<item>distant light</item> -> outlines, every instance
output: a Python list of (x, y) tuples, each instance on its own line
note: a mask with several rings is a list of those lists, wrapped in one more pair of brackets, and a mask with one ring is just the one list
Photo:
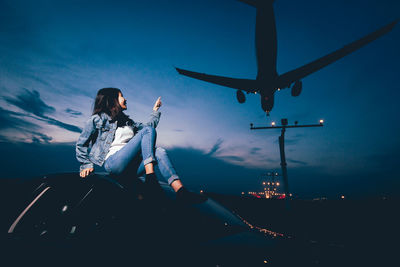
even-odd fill
[(324, 122), (323, 118), (322, 120), (321, 118), (319, 121), (320, 124), (323, 124)]
[(242, 195), (244, 195), (244, 192), (241, 192)]
[(266, 183), (269, 185), (270, 185), (270, 182)]
[(278, 88), (278, 92), (279, 91), (282, 89)]
[(280, 174), (277, 173), (274, 175), (278, 176)]
[(74, 234), (76, 230), (76, 226), (72, 226), (71, 231), (70, 229), (70, 234)]
[(275, 122), (272, 122), (271, 125), (274, 126), (275, 126)]
[(262, 261), (266, 264), (269, 262), (266, 260)]
[(341, 199), (345, 199), (345, 196), (343, 195), (342, 194)]
[(204, 191), (202, 190), (200, 190), (201, 195)]
[(280, 184), (281, 183), (277, 182), (276, 185), (279, 186)]
[(62, 207), (62, 211), (63, 213), (67, 211), (68, 207), (67, 205), (66, 205)]
[(263, 185), (267, 184), (265, 183), (267, 182), (263, 182)]

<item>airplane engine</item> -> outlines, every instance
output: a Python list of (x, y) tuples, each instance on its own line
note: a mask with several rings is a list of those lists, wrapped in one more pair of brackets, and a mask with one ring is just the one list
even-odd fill
[(302, 90), (302, 82), (300, 81), (296, 81), (291, 90), (291, 95), (295, 97), (299, 96)]
[(239, 90), (237, 90), (236, 95), (237, 99), (239, 103), (244, 103), (246, 99), (245, 95), (244, 95), (243, 91)]

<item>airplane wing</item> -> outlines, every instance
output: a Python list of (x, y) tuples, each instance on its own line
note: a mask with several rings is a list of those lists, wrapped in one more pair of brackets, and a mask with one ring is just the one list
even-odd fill
[(182, 69), (178, 68), (176, 68), (179, 74), (183, 75), (200, 80), (232, 88), (246, 91), (251, 93), (256, 92), (256, 80), (246, 79), (241, 79), (225, 77), (221, 76), (211, 75), (195, 72)]
[(278, 88), (282, 88), (289, 87), (291, 83), (299, 80), (321, 69), (330, 64), (351, 53), (389, 32), (397, 24), (398, 20), (396, 20), (383, 27), (365, 36), (360, 39), (349, 44), (329, 54), (318, 59), (303, 66), (283, 74), (278, 77), (277, 86)]

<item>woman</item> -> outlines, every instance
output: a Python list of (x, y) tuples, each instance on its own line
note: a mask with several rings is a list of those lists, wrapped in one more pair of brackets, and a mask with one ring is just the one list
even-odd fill
[(159, 97), (155, 103), (149, 122), (145, 124), (135, 122), (122, 112), (127, 109), (127, 101), (120, 90), (116, 88), (103, 88), (98, 91), (94, 105), (93, 114), (87, 122), (76, 144), (76, 157), (81, 164), (80, 169), (80, 176), (84, 178), (94, 171), (93, 164), (101, 166), (104, 164), (105, 170), (113, 175), (123, 175), (129, 173), (133, 170), (139, 175), (145, 172), (145, 184), (150, 186), (159, 185), (154, 170), (154, 166), (157, 162), (161, 174), (164, 178), (177, 194), (178, 199), (190, 199), (194, 200), (198, 196), (186, 189), (182, 184), (164, 149), (160, 148), (155, 149), (156, 134), (155, 129), (159, 121), (160, 115), (159, 109), (162, 103)]

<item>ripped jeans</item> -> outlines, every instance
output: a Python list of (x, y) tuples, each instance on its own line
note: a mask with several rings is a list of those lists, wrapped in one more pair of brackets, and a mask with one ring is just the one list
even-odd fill
[(163, 178), (169, 185), (174, 181), (179, 179), (179, 178), (164, 148), (159, 147), (155, 150), (156, 132), (153, 127), (147, 126), (142, 129), (121, 149), (112, 155), (108, 157), (104, 164), (105, 169), (109, 174), (121, 175), (132, 170), (135, 171), (138, 176), (144, 174), (145, 170), (144, 165), (152, 162), (156, 163)]

